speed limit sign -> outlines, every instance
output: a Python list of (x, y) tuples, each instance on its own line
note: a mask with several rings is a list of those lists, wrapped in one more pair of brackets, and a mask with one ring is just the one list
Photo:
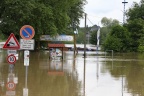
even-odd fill
[(16, 57), (12, 54), (7, 57), (7, 62), (10, 64), (14, 64), (16, 61)]
[(14, 90), (16, 86), (17, 85), (13, 82), (9, 82), (6, 84), (6, 88), (9, 90)]

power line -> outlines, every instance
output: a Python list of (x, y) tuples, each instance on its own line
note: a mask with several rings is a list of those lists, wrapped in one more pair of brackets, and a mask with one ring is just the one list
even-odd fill
[[(91, 17), (96, 17), (94, 18), (95, 20), (92, 22), (88, 17), (87, 15), (86, 21), (87, 19), (90, 23), (89, 24), (93, 25), (91, 26), (97, 25), (97, 23), (93, 23), (94, 21), (98, 22), (98, 26), (99, 24), (100, 19), (99, 21), (97, 20), (96, 19), (100, 18), (100, 17), (92, 15), (88, 15)], [(82, 20), (83, 20), (83, 19), (82, 18)]]
[(92, 25), (94, 25), (90, 19), (88, 18), (87, 18)]

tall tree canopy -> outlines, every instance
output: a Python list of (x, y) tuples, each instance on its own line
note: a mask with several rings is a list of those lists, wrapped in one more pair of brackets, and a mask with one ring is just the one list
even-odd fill
[(119, 23), (119, 21), (115, 19), (104, 17), (103, 17), (101, 21), (101, 23), (103, 26), (104, 27), (110, 27), (114, 25), (118, 25)]
[(105, 41), (107, 37), (111, 30), (112, 30), (113, 26), (118, 25), (119, 25), (119, 21), (115, 19), (104, 17), (103, 17), (101, 21), (101, 23), (103, 26), (101, 29), (100, 34), (101, 32), (100, 38), (100, 42), (102, 45)]
[(73, 21), (76, 25), (79, 24), (79, 19), (82, 18), (83, 10), (83, 6), (85, 5), (86, 1), (84, 0), (0, 0), (0, 31), (1, 33), (9, 36), (9, 34), (13, 32), (18, 38), (19, 36), (19, 32), (20, 28), (24, 25), (30, 25), (34, 27), (36, 33), (35, 38), (36, 39), (40, 38), (39, 37), (39, 35), (46, 34), (52, 35), (64, 33), (68, 32), (66, 30), (66, 29), (71, 26)]
[(129, 33), (125, 27), (118, 25), (114, 26), (113, 27), (105, 42), (104, 43), (103, 47), (104, 47), (105, 50), (112, 50), (122, 52), (127, 51), (127, 50), (129, 47), (128, 46), (130, 42), (128, 41), (130, 41), (129, 38)]
[(142, 45), (144, 45), (143, 41), (144, 33), (144, 14), (143, 16), (144, 12), (144, 0), (141, 0), (140, 3), (138, 3), (134, 2), (132, 7), (127, 11), (127, 17), (128, 17), (126, 26), (131, 35), (130, 38), (131, 36), (131, 45), (132, 51), (137, 51), (139, 46)]
[[(105, 49), (109, 49), (117, 51), (136, 51), (134, 52), (139, 51), (144, 52), (144, 41), (143, 43), (144, 37), (143, 39), (144, 35), (144, 14), (143, 16), (144, 12), (144, 0), (141, 0), (140, 3), (138, 3), (134, 2), (132, 7), (129, 10), (128, 9), (126, 14), (127, 18), (127, 22), (122, 26), (113, 27), (111, 31), (110, 29), (110, 33), (106, 39), (106, 42), (104, 42), (104, 47)], [(108, 21), (105, 17), (102, 21), (107, 23), (105, 23), (103, 24), (108, 25)]]

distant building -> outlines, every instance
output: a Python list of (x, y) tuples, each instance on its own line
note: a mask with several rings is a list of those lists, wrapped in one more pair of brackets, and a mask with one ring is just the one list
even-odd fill
[(90, 31), (96, 31), (101, 27), (99, 26), (96, 25), (92, 26)]
[(86, 34), (87, 42), (88, 45), (90, 43), (89, 39), (90, 41), (91, 36), (91, 32), (96, 31), (101, 27), (99, 26), (95, 25), (93, 26), (88, 28), (88, 30)]

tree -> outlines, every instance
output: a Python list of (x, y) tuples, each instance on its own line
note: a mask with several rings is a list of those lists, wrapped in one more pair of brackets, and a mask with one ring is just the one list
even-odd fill
[(128, 30), (130, 33), (131, 43), (130, 48), (131, 46), (131, 51), (137, 51), (140, 44), (142, 44), (142, 42), (140, 42), (141, 40), (144, 36), (144, 19), (143, 21), (140, 17), (139, 19), (130, 20), (128, 24), (126, 26)]
[(89, 40), (90, 44), (92, 44), (96, 45), (97, 43), (97, 32), (100, 27), (96, 25), (91, 26), (93, 27), (89, 27), (88, 26), (87, 31), (89, 34), (87, 35), (90, 35), (89, 38), (90, 36)]
[(129, 9), (126, 15), (127, 15), (128, 19), (127, 20), (127, 24), (126, 26), (129, 32), (130, 32), (131, 38), (131, 46), (130, 46), (132, 50), (133, 51), (137, 51), (140, 45), (141, 47), (143, 44), (142, 40), (144, 39), (142, 39), (144, 36), (144, 14), (143, 16), (144, 12), (144, 0), (141, 0), (141, 2), (139, 4), (135, 2), (133, 4), (132, 8)]
[(97, 29), (96, 31), (92, 31), (91, 34), (90, 43), (94, 45), (98, 44), (97, 43)]
[(126, 28), (122, 26), (118, 25), (117, 25), (113, 27), (109, 35), (104, 43), (103, 48), (106, 50), (112, 50), (120, 52), (128, 51), (129, 46), (130, 42), (130, 38), (129, 37), (130, 35)]
[(79, 44), (84, 44), (85, 31), (85, 28), (79, 28), (78, 32), (79, 31), (77, 35), (76, 33), (76, 43)]
[(140, 3), (133, 2), (133, 3), (132, 7), (128, 9), (126, 14), (128, 23), (130, 20), (139, 19), (137, 18), (142, 18), (143, 19), (144, 10), (143, 12), (144, 6), (144, 0), (141, 0)]
[[(2, 33), (8, 36), (9, 36), (9, 34), (13, 32), (16, 36), (18, 39), (19, 37), (19, 32), (20, 28), (24, 25), (30, 25), (34, 27), (36, 33), (34, 38), (37, 40), (39, 39), (39, 35), (47, 34), (52, 35), (60, 34), (68, 32), (67, 31), (67, 27), (68, 29), (72, 21), (74, 21), (77, 25), (79, 22), (79, 17), (80, 19), (83, 15), (82, 16), (83, 10), (83, 5), (85, 4), (85, 0), (1, 0), (0, 3), (0, 20), (2, 21), (0, 25), (0, 29)], [(71, 19), (71, 18), (75, 18), (76, 19)], [(74, 10), (72, 11), (72, 8)]]
[(108, 35), (112, 29), (113, 26), (118, 25), (119, 25), (119, 21), (115, 19), (104, 17), (103, 17), (101, 21), (101, 22), (103, 26), (102, 28), (101, 26), (100, 35), (101, 33), (100, 38), (100, 43), (103, 44), (108, 36)]
[(101, 21), (102, 26), (105, 27), (112, 27), (114, 25), (119, 25), (119, 21), (115, 19), (104, 17), (103, 17)]

